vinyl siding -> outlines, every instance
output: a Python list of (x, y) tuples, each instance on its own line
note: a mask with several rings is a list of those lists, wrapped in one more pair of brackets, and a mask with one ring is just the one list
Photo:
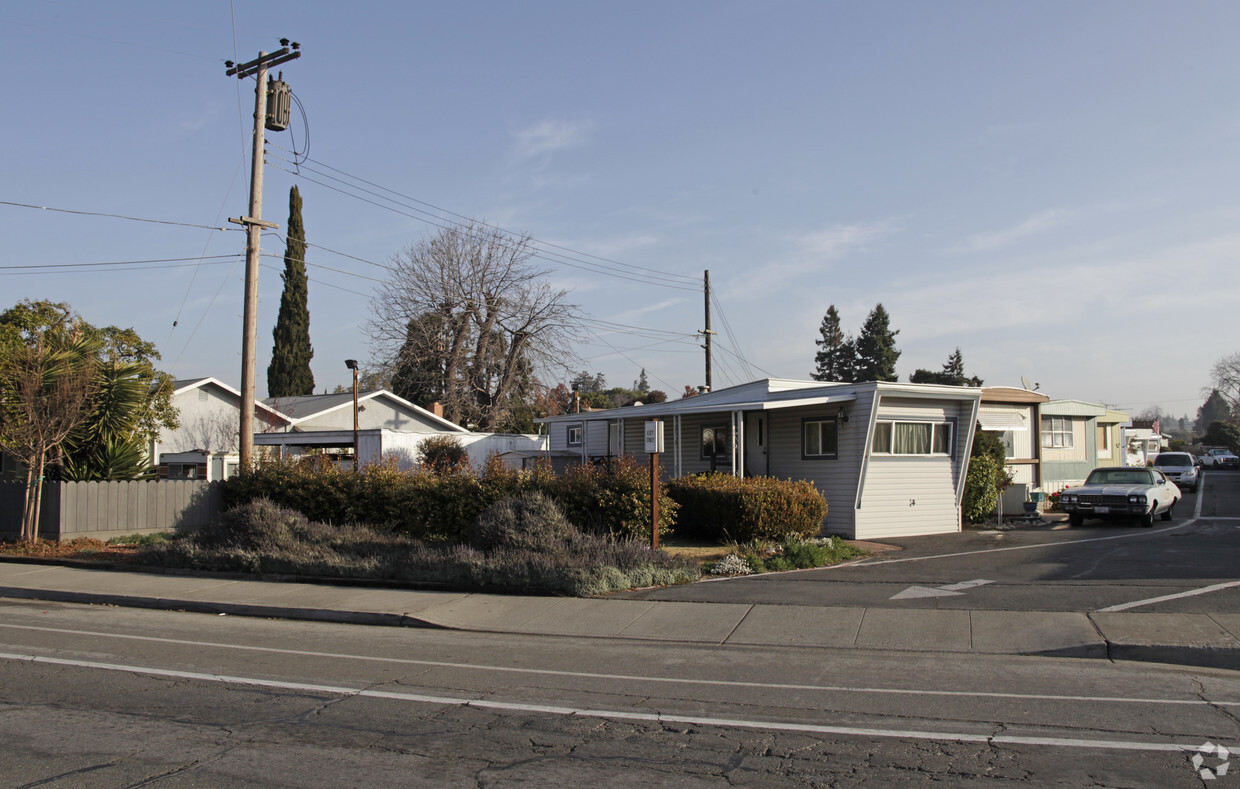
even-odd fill
[(851, 537), (855, 534), (854, 505), (865, 446), (872, 391), (864, 389), (858, 392), (858, 399), (847, 406), (850, 421), (839, 424), (837, 459), (801, 460), (802, 419), (819, 417), (832, 418), (840, 409), (835, 405), (768, 411), (769, 475), (780, 478), (811, 481), (827, 499), (828, 513), (823, 531)]
[(969, 436), (961, 425), (968, 417), (960, 402), (952, 401), (925, 402), (899, 398), (883, 398), (876, 416), (876, 420), (953, 421), (954, 456), (910, 457), (871, 455), (857, 517), (856, 538), (863, 539), (956, 532), (960, 530), (960, 512), (956, 500), (957, 486), (966, 464), (964, 449)]

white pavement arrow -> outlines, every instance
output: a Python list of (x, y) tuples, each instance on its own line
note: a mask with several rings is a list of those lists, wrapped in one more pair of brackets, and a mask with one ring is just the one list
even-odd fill
[(983, 578), (970, 581), (963, 582), (936, 588), (913, 586), (893, 596), (890, 600), (935, 597), (956, 596), (964, 593), (960, 590), (965, 590), (990, 583), (992, 582)]

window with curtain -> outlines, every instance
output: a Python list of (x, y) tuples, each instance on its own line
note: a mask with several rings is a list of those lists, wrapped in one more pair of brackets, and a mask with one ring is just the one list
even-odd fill
[(871, 454), (912, 455), (928, 456), (933, 455), (951, 455), (953, 443), (953, 424), (949, 422), (918, 422), (893, 420), (877, 422)]

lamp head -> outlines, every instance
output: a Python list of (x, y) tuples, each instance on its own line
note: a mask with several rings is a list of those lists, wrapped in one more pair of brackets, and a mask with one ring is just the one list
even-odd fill
[(351, 359), (346, 359), (345, 362), (347, 368), (354, 371), (359, 370), (357, 360)]

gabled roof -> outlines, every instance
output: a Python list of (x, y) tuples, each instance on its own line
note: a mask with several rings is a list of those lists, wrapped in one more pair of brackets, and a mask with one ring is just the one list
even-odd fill
[[(219, 388), (237, 398), (239, 408), (241, 397), (241, 392), (213, 377), (204, 377), (200, 378), (176, 380), (172, 382), (174, 395), (208, 386), (213, 386)], [(290, 417), (278, 410), (270, 407), (263, 402), (256, 400), (255, 407), (278, 421), (285, 423), (291, 423)]]
[[(287, 415), (293, 426), (338, 410), (351, 410), (353, 406), (353, 396), (351, 392), (279, 398), (267, 398), (263, 402)], [(447, 431), (454, 432), (468, 432), (466, 429), (408, 401), (386, 390), (377, 390), (358, 394), (359, 405), (369, 401), (382, 401), (398, 410), (404, 410), (417, 415), (424, 420)]]

